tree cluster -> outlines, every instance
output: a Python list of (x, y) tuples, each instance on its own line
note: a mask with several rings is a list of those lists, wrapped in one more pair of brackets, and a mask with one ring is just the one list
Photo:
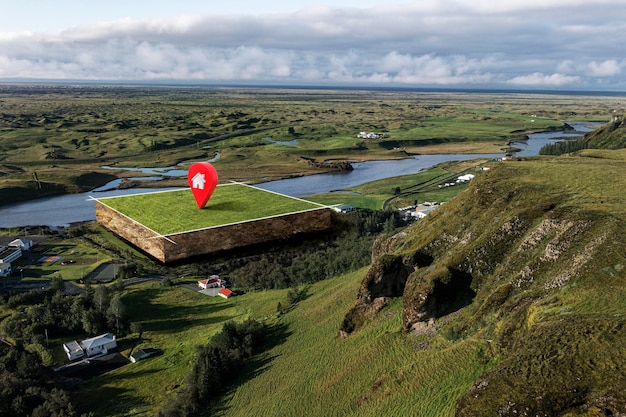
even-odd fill
[(229, 385), (239, 376), (245, 361), (260, 350), (265, 340), (266, 329), (264, 325), (256, 320), (249, 319), (241, 323), (236, 323), (232, 321), (225, 323), (221, 332), (212, 337), (207, 345), (200, 346), (196, 349), (193, 368), (187, 377), (185, 386), (178, 392), (174, 399), (158, 412), (159, 417), (185, 417), (198, 415), (212, 405), (226, 392)]
[(237, 287), (247, 289), (272, 289), (287, 288), (317, 282), (333, 276), (355, 270), (367, 265), (371, 262), (371, 249), (375, 237), (382, 232), (392, 233), (396, 227), (403, 226), (402, 221), (394, 211), (358, 211), (345, 216), (347, 224), (342, 232), (333, 239), (303, 242), (300, 246), (267, 253), (259, 256), (247, 259), (245, 264), (233, 268), (228, 275), (230, 281)]
[(45, 336), (55, 337), (80, 333), (94, 335), (107, 331), (113, 331), (118, 334), (126, 332), (129, 327), (129, 322), (125, 307), (120, 296), (112, 293), (107, 287), (101, 285), (94, 287), (86, 286), (84, 291), (76, 296), (66, 296), (59, 290), (54, 291), (54, 284), (51, 289), (46, 291), (31, 291), (27, 293), (13, 295), (6, 300), (7, 306), (17, 312), (3, 320), (0, 326), (0, 332), (6, 336), (26, 344), (36, 344), (43, 345)]
[(63, 390), (50, 385), (41, 371), (37, 356), (0, 342), (0, 416), (31, 417), (73, 417), (77, 415), (67, 393)]
[(588, 148), (589, 146), (588, 142), (582, 139), (572, 140), (560, 141), (553, 143), (549, 143), (543, 146), (539, 151), (539, 155), (554, 155), (556, 156), (574, 152)]

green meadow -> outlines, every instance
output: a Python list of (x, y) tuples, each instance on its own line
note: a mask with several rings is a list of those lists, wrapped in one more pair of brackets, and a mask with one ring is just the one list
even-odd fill
[(287, 290), (253, 292), (228, 299), (214, 298), (180, 287), (164, 287), (154, 282), (126, 289), (123, 298), (131, 316), (142, 324), (144, 331), (140, 340), (133, 334), (120, 341), (123, 356), (143, 347), (153, 347), (162, 351), (161, 355), (117, 369), (87, 383), (74, 395), (79, 401), (80, 407), (100, 415), (151, 416), (183, 384), (196, 346), (207, 342), (226, 320), (241, 320), (251, 317), (263, 320), (274, 330), (266, 350), (245, 366), (236, 390), (224, 392), (216, 388), (224, 397), (209, 415), (228, 416), (277, 415), (294, 416), (344, 415), (372, 416), (389, 415), (412, 415), (417, 409), (429, 416), (453, 416), (456, 400), (489, 365), (478, 348), (481, 342), (473, 341), (448, 342), (443, 338), (433, 338), (430, 348), (420, 347), (421, 338), (403, 336), (401, 332), (402, 303), (398, 300), (389, 305), (376, 322), (359, 333), (344, 339), (338, 338), (338, 328), (346, 312), (352, 305), (365, 269), (314, 284), (306, 288), (306, 297), (282, 315), (277, 315), (276, 306), (280, 302), (286, 305)]
[(160, 234), (165, 235), (249, 221), (257, 219), (316, 209), (321, 208), (317, 204), (294, 198), (270, 192), (242, 184), (226, 184), (217, 187), (212, 196), (203, 209), (199, 209), (190, 189), (99, 199), (102, 203)]

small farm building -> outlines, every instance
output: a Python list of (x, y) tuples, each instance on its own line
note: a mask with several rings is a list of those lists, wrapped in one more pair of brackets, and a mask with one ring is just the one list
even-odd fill
[(23, 251), (26, 250), (30, 250), (30, 249), (33, 245), (33, 241), (29, 239), (19, 239), (19, 238), (10, 242), (8, 246), (11, 247), (15, 248), (19, 248)]
[(14, 247), (0, 247), (0, 263), (10, 263), (18, 259), (22, 256), (22, 252), (20, 248)]
[(0, 277), (6, 277), (10, 276), (12, 272), (12, 268), (11, 263), (2, 262), (4, 263), (0, 263)]
[(232, 295), (232, 291), (230, 289), (226, 288), (222, 288), (218, 293), (218, 295), (222, 297), (227, 299), (228, 298)]
[(221, 287), (224, 285), (224, 281), (220, 279), (218, 275), (212, 275), (209, 279), (201, 280), (198, 281), (198, 286), (203, 289)]
[(333, 210), (339, 213), (348, 213), (356, 210), (356, 207), (349, 205), (340, 204), (340, 205), (335, 206), (334, 205)]
[(140, 360), (145, 359), (154, 355), (157, 353), (157, 350), (152, 348), (144, 348), (130, 355), (130, 360), (133, 364)]
[(67, 355), (69, 360), (72, 361), (84, 357), (84, 352), (82, 348), (78, 342), (76, 341), (72, 341), (63, 344), (63, 348)]

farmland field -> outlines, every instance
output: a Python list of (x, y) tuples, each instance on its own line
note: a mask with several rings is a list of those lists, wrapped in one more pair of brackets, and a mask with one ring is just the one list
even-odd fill
[(302, 200), (281, 195), (241, 184), (227, 184), (217, 187), (210, 200), (203, 209), (198, 209), (190, 190), (179, 190), (119, 197), (105, 198), (98, 200), (103, 203), (160, 234), (165, 235), (249, 221), (261, 218), (282, 215), (289, 213), (320, 209), (320, 205)]

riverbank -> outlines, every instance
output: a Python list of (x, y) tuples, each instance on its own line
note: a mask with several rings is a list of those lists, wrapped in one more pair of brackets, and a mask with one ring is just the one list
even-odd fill
[[(132, 188), (117, 185), (102, 192), (87, 192), (33, 200), (26, 203), (14, 204), (0, 207), (0, 228), (16, 227), (34, 224), (65, 227), (72, 223), (96, 220), (92, 197), (105, 197), (173, 189), (176, 185), (187, 187), (186, 172), (173, 164), (170, 169), (176, 170), (177, 175), (169, 175), (161, 169), (162, 181), (135, 181)], [(444, 162), (503, 157), (504, 153), (492, 154), (447, 154), (419, 155), (409, 158), (390, 160), (380, 160), (352, 163), (353, 170), (349, 171), (312, 175), (301, 175), (279, 180), (265, 182), (257, 184), (259, 188), (280, 193), (294, 197), (302, 197), (346, 189), (369, 182), (423, 171)], [(563, 138), (564, 132), (554, 131), (531, 134), (514, 145), (521, 149), (516, 155), (525, 157), (537, 155), (542, 146), (556, 139)], [(570, 138), (579, 137), (591, 129), (586, 122), (572, 123), (575, 131), (567, 133)], [(122, 167), (118, 167), (123, 176), (137, 175), (137, 168), (130, 168), (125, 174)], [(35, 224), (32, 219), (38, 219)], [(152, 170), (156, 168), (145, 168)]]

